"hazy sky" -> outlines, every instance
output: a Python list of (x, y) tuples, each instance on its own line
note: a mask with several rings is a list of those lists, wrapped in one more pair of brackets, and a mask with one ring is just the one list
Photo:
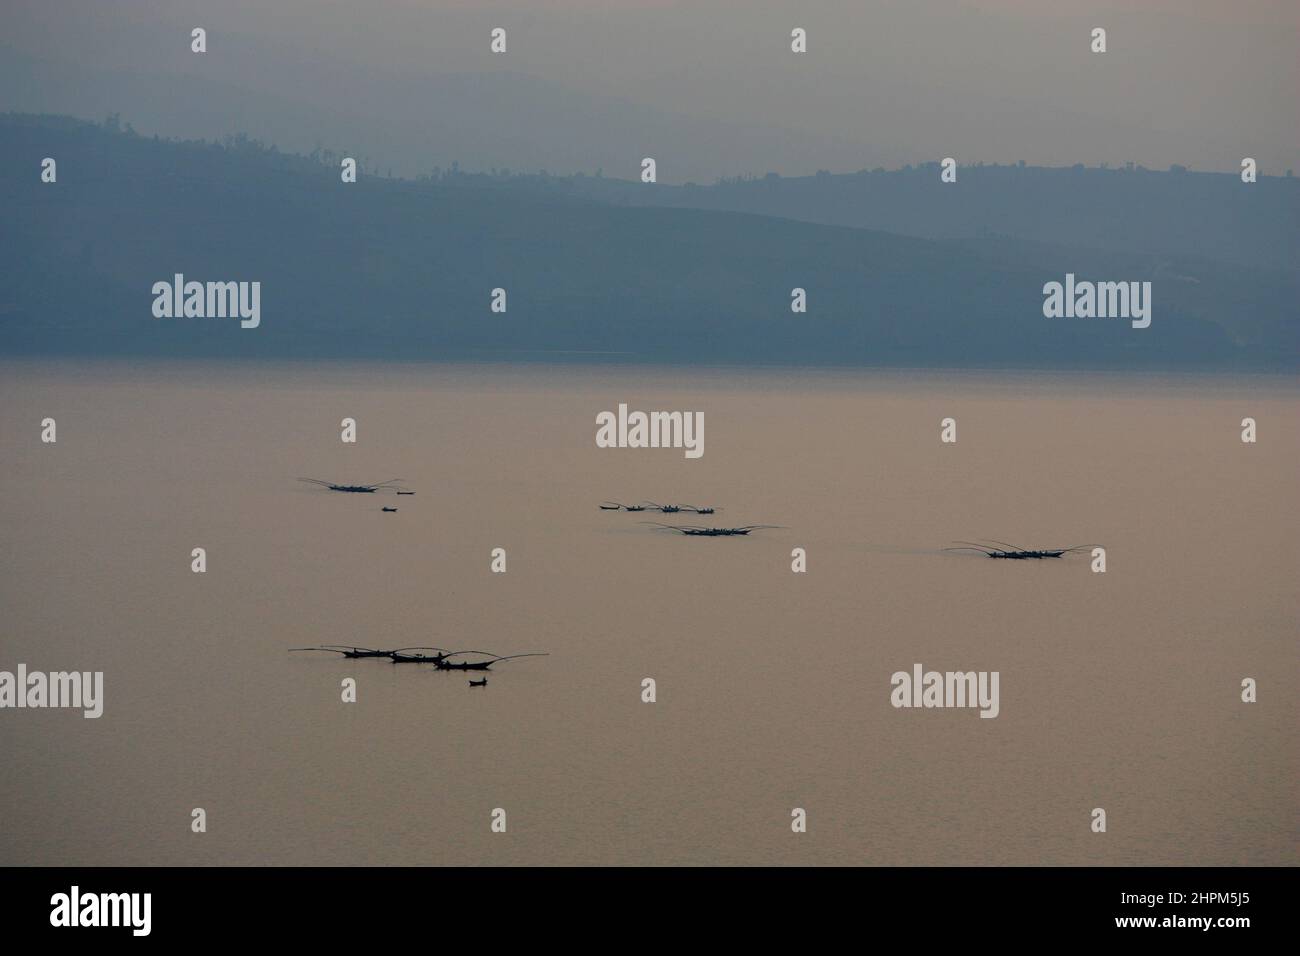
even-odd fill
[[(1295, 0), (971, 0), (804, 0), (800, 2), (639, 0), (142, 0), (7, 0), (3, 39), (32, 82), (7, 81), (0, 109), (57, 108), (98, 118), (110, 95), (120, 95), (122, 115), (148, 133), (190, 135), (280, 131), (286, 148), (317, 139), (362, 139), (362, 152), (406, 172), (455, 158), (470, 169), (508, 163), (517, 168), (585, 169), (631, 178), (639, 156), (661, 154), (661, 177), (667, 181), (770, 170), (793, 174), (940, 159), (1063, 164), (1135, 161), (1159, 169), (1177, 161), (1197, 169), (1234, 169), (1247, 154), (1272, 174), (1300, 164), (1295, 102), (1300, 6)], [(197, 87), (187, 110), (135, 88), (121, 93), (104, 75), (81, 79), (85, 71), (147, 72), (162, 89), (169, 74), (258, 95), (244, 124), (238, 107), (216, 108)], [(440, 103), (448, 88), (437, 74), (487, 74), (483, 84)], [(392, 91), (401, 83), (427, 83), (428, 115)], [(188, 52), (188, 31), (193, 25), (209, 29), (209, 52), (202, 58)], [(508, 29), (507, 54), (490, 54), (487, 34), (496, 25)], [(790, 29), (807, 29), (809, 53), (790, 53)], [(1108, 29), (1108, 53), (1090, 53), (1090, 29)], [(629, 130), (601, 135), (619, 121), (648, 130), (644, 144)], [(61, 70), (74, 88), (59, 89), (50, 72)], [(76, 82), (85, 87), (85, 108), (79, 109)], [(383, 118), (407, 129), (380, 130)]]

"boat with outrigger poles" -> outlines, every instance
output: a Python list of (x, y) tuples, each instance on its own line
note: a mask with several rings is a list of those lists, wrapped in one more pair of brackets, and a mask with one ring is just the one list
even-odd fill
[(672, 525), (655, 522), (646, 522), (661, 530), (674, 531), (687, 536), (745, 536), (756, 530), (777, 528), (781, 526), (759, 524), (735, 527), (714, 527), (695, 525)]
[(1013, 544), (990, 539), (989, 543), (968, 542), (962, 541), (954, 542), (960, 547), (950, 547), (942, 550), (950, 552), (977, 552), (991, 558), (1011, 560), (1038, 560), (1052, 558), (1062, 558), (1065, 554), (1096, 547), (1096, 545), (1088, 544), (1058, 549), (1025, 549)]
[(393, 478), (379, 483), (352, 485), (337, 483), (322, 479), (306, 477), (299, 477), (299, 481), (310, 483), (334, 492), (355, 493), (362, 493), (395, 492), (399, 494), (411, 494), (415, 493), (399, 487), (403, 479)]
[[(434, 662), (436, 669), (443, 671), (487, 671), (494, 665), (508, 660), (538, 656), (550, 656), (545, 653), (530, 653), (501, 656), (489, 652), (465, 650), (452, 652)], [(477, 655), (485, 655), (491, 659), (477, 661), (471, 660), (450, 660), (450, 658), (468, 654)]]
[[(537, 656), (550, 656), (546, 653), (528, 653), (503, 656), (490, 652), (471, 650), (452, 651), (434, 646), (414, 646), (388, 650), (374, 649), (348, 645), (323, 645), (312, 647), (290, 648), (290, 652), (316, 651), (340, 654), (345, 658), (387, 658), (396, 664), (433, 664), (438, 670), (487, 671), (492, 665), (513, 659)], [(462, 655), (483, 655), (487, 660), (458, 660)], [(417, 653), (434, 650), (433, 654)]]
[(324, 645), (313, 647), (291, 648), (290, 652), (313, 651), (319, 651), (337, 653), (346, 658), (374, 658), (389, 657), (393, 652), (386, 650), (372, 649), (363, 647), (346, 645)]

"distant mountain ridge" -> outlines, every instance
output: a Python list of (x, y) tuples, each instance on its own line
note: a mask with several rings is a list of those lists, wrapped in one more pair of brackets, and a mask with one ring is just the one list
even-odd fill
[[(905, 154), (856, 142), (798, 136), (789, 131), (676, 113), (640, 103), (568, 88), (532, 75), (510, 72), (355, 73), (348, 65), (316, 60), (300, 53), (290, 60), (281, 49), (229, 49), (221, 60), (198, 60), (191, 73), (141, 53), (138, 67), (109, 69), (27, 56), (0, 41), (0, 110), (75, 115), (97, 119), (121, 110), (142, 132), (210, 139), (236, 130), (302, 154), (316, 146), (333, 145), (407, 177), (454, 163), (559, 171), (606, 169), (632, 175), (645, 155), (661, 156), (664, 180), (678, 181), (700, 175), (703, 170), (746, 170), (755, 156), (796, 170), (811, 163), (814, 153), (844, 162), (892, 162)], [(295, 82), (272, 85), (258, 80), (268, 61), (296, 78)], [(237, 55), (240, 72), (228, 61)]]
[(958, 166), (956, 183), (941, 183), (939, 162), (897, 169), (790, 177), (737, 178), (712, 185), (661, 186), (587, 178), (578, 193), (620, 203), (746, 212), (828, 224), (875, 229), (926, 238), (1008, 237), (1077, 246), (1159, 254), (1196, 256), (1254, 267), (1293, 270), (1300, 266), (1300, 178), (1260, 175), (1256, 183), (1244, 184), (1238, 174), (1192, 172), (1179, 167), (1159, 172), (1136, 166), (1113, 168), (1051, 168), (990, 164)]
[[(0, 116), (0, 201), (7, 212), (0, 229), (8, 253), (0, 270), (0, 353), (447, 359), (617, 352), (627, 359), (691, 364), (744, 363), (984, 367), (1297, 368), (1296, 281), (1292, 272), (1175, 253), (1098, 249), (1012, 238), (928, 239), (746, 213), (622, 202), (639, 184), (601, 183), (594, 177), (499, 177), (456, 174), (423, 181), (391, 180), (363, 174), (355, 185), (340, 182), (337, 160), (288, 155), (236, 138), (223, 145), (164, 141), (66, 117)], [(1150, 329), (1136, 330), (1120, 319), (1044, 319), (1042, 286), (1069, 273), (1096, 280), (1153, 282), (1154, 320)], [(153, 318), (151, 286), (178, 273), (197, 281), (259, 281), (261, 288), (261, 327), (242, 330), (234, 319)], [(58, 158), (58, 183), (40, 183), (40, 161), (46, 155)], [(791, 313), (791, 289), (807, 289), (808, 313)], [(495, 287), (508, 293), (504, 315), (488, 309)]]

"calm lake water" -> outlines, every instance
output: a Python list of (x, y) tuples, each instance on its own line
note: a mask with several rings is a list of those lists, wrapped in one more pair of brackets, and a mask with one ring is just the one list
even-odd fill
[[(673, 371), (639, 368), (68, 363), (0, 364), (1, 670), (103, 670), (106, 712), (97, 721), (63, 710), (0, 710), (0, 864), (1297, 864), (1296, 848), (1300, 391), (1291, 379), (871, 372)], [(550, 653), (497, 666), (484, 689), (470, 689), (463, 674), (286, 650), (334, 641)], [(595, 447), (595, 415), (623, 402), (633, 409), (703, 411), (706, 453)], [(1000, 714), (890, 706), (891, 674), (924, 668), (1000, 672)], [(596, 507), (605, 498), (717, 505), (716, 523), (781, 525), (743, 539), (684, 538)], [(1087, 552), (1056, 561), (1008, 562), (942, 552), (953, 540), (992, 537), (1035, 548), (1102, 543), (1109, 570), (1093, 574)], [(361, 483), (401, 476), (416, 496), (340, 495), (299, 483), (298, 475)], [(939, 442), (943, 417), (957, 419), (957, 444)], [(357, 444), (339, 441), (344, 416), (358, 420)], [(491, 550), (507, 550), (507, 574), (490, 573)], [(1258, 703), (1240, 701), (1244, 677), (1258, 679)], [(793, 807), (807, 809), (808, 833), (791, 833)], [(1239, 440), (1245, 416), (1258, 420), (1258, 443)], [(40, 443), (44, 417), (57, 419), (57, 444)], [(1092, 808), (1106, 809), (1108, 833), (1090, 832)], [(208, 572), (191, 573), (192, 548), (206, 548)], [(808, 573), (791, 573), (793, 548), (807, 549)], [(192, 808), (206, 809), (207, 833), (190, 832)], [(507, 833), (489, 831), (493, 808), (507, 810)], [(357, 703), (340, 701), (343, 678), (357, 679)], [(645, 677), (657, 681), (657, 703), (640, 700)]]

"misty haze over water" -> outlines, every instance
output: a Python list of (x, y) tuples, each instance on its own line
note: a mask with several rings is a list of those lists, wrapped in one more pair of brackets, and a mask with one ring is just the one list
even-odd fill
[[(1300, 137), (1294, 105), (1300, 6), (1279, 0), (1098, 0), (1079, 12), (1007, 0), (628, 1), (223, 0), (15, 1), (5, 8), (0, 63), (0, 519), (12, 546), (0, 550), (0, 666), (103, 672), (103, 716), (60, 710), (0, 714), (0, 864), (491, 864), (1294, 865), (1298, 470), (1300, 463)], [(1000, 675), (997, 712), (895, 707), (890, 676), (913, 668)], [(471, 690), (462, 671), (288, 650), (325, 644), (549, 654), (505, 662)], [(709, 437), (695, 449), (600, 446), (596, 416), (625, 408), (683, 415)], [(993, 560), (944, 548), (997, 537), (996, 547), (1061, 550), (1052, 560)], [(712, 512), (600, 510), (609, 500), (717, 506)], [(355, 492), (399, 474), (410, 495)], [(509, 806), (509, 840), (489, 831), (487, 813)], [(202, 804), (216, 824), (199, 836), (184, 816)], [(1093, 807), (1110, 812), (1110, 832), (1089, 829)], [(793, 842), (792, 806), (814, 822)], [(1105, 54), (1088, 49), (1098, 24), (1109, 31)]]

